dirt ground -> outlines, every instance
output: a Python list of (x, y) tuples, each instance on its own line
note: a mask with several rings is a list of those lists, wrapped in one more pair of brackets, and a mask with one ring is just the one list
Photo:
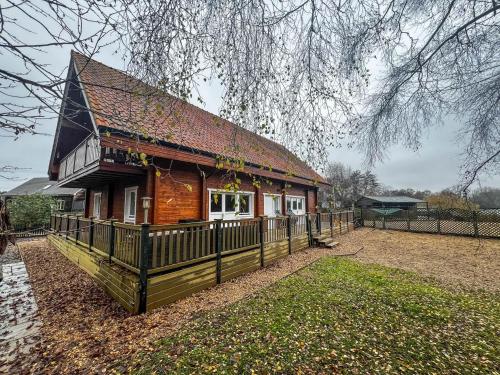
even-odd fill
[(112, 367), (120, 371), (127, 371), (131, 359), (137, 352), (153, 350), (152, 342), (174, 332), (188, 321), (208, 310), (219, 308), (244, 298), (290, 274), (322, 257), (330, 255), (347, 255), (364, 262), (372, 262), (418, 272), (426, 276), (432, 276), (452, 287), (484, 288), (490, 290), (499, 290), (499, 265), (500, 240), (479, 240), (460, 237), (418, 234), (364, 228), (338, 238), (340, 245), (335, 249), (311, 249), (291, 255), (271, 266), (243, 276), (141, 316), (132, 316), (113, 300), (85, 273), (42, 240), (20, 243), (22, 255), (26, 263), (42, 320), (42, 341), (31, 355), (19, 358), (16, 367), (18, 373), (99, 373)]
[(343, 242), (340, 248), (343, 253), (352, 253), (363, 247), (353, 258), (366, 263), (375, 263), (418, 273), (424, 276), (432, 277), (448, 287), (467, 289), (482, 289), (495, 292), (500, 291), (500, 239), (481, 239), (459, 236), (416, 233), (366, 228), (357, 230), (351, 237), (350, 241)]

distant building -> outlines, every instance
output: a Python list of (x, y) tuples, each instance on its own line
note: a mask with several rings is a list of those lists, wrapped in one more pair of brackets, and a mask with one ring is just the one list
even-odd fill
[(48, 177), (39, 177), (37, 178), (33, 178), (18, 186), (11, 190), (6, 192), (1, 195), (3, 201), (5, 201), (8, 207), (8, 202), (16, 197), (20, 196), (37, 194), (48, 195), (52, 196), (56, 202), (56, 211), (67, 212), (84, 211), (85, 190), (77, 188), (62, 188), (57, 186), (57, 181), (49, 181)]
[(405, 210), (423, 206), (425, 207), (426, 202), (422, 200), (410, 197), (402, 196), (363, 196), (356, 202), (356, 206), (364, 209), (368, 209), (396, 211), (399, 209), (405, 209)]

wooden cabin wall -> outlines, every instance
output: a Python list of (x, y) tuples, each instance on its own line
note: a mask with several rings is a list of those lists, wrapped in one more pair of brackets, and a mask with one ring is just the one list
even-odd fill
[[(191, 164), (177, 161), (171, 164), (165, 160), (159, 163), (161, 176), (157, 176), (152, 167), (147, 176), (123, 178), (112, 183), (88, 189), (88, 202), (86, 216), (94, 216), (93, 210), (94, 194), (102, 192), (101, 205), (101, 219), (108, 219), (114, 218), (122, 222), (124, 218), (124, 198), (125, 188), (138, 185), (136, 225), (143, 222), (142, 197), (149, 196), (153, 197), (152, 208), (149, 213), (149, 222), (155, 224), (172, 224), (177, 223), (181, 220), (209, 220), (209, 189), (219, 189), (224, 190), (225, 185), (231, 181), (224, 172), (213, 168), (201, 167)], [(253, 185), (252, 178), (245, 174), (237, 174), (241, 181), (240, 190), (254, 192), (254, 216), (264, 215), (264, 194), (282, 194), (284, 188), (287, 195), (302, 196), (306, 197), (306, 207), (309, 212), (316, 212), (317, 199), (315, 188), (295, 184), (285, 187), (284, 181), (276, 180), (270, 180), (271, 184), (261, 180), (260, 189)], [(283, 197), (282, 214), (286, 214), (286, 205)]]
[(101, 219), (116, 219), (122, 222), (124, 219), (124, 210), (125, 188), (136, 186), (138, 187), (137, 195), (136, 218), (136, 224), (142, 223), (144, 220), (144, 215), (141, 198), (146, 196), (146, 177), (128, 177), (126, 178), (120, 179), (115, 182), (91, 188), (89, 192), (88, 217), (95, 216), (94, 209), (94, 197), (96, 193), (102, 193), (101, 198)]
[(176, 162), (169, 172), (161, 171), (161, 176), (155, 178), (155, 193), (154, 224), (171, 224), (183, 219), (191, 219), (202, 220), (202, 208), (201, 204), (202, 198), (202, 179), (200, 170), (193, 165)]

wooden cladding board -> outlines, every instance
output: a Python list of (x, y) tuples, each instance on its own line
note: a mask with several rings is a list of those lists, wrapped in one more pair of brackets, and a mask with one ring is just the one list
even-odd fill
[(64, 238), (54, 235), (48, 235), (49, 242), (62, 254), (77, 265), (86, 272), (112, 297), (116, 300), (127, 310), (133, 313), (138, 313), (139, 289), (139, 281), (138, 276), (119, 266), (114, 264), (110, 265), (106, 259), (101, 256), (83, 249), (79, 246), (64, 239)]
[(288, 255), (288, 239), (283, 240), (264, 244), (264, 265), (267, 265), (275, 261)]
[(305, 233), (296, 237), (292, 237), (292, 242), (291, 247), (292, 253), (300, 251), (305, 249), (309, 247), (309, 242), (308, 235), (309, 234)]
[(168, 304), (177, 300), (188, 296), (196, 292), (210, 287), (216, 285), (216, 260), (210, 260), (197, 265), (192, 266), (165, 274), (157, 276), (153, 276), (148, 279), (147, 292), (147, 305), (146, 310), (149, 311), (157, 307)]
[(241, 275), (247, 273), (251, 272), (260, 268), (260, 247), (256, 247), (255, 249), (248, 250), (238, 254), (227, 256), (222, 258), (221, 275), (221, 279), (223, 282)]

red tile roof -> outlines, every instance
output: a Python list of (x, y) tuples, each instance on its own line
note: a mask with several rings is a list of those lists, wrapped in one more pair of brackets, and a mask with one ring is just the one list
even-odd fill
[(156, 90), (142, 82), (122, 72), (73, 51), (72, 56), (97, 126), (107, 127), (149, 137), (196, 150), (243, 160), (247, 163), (261, 166), (318, 182), (324, 182), (323, 178), (298, 157), (281, 145), (234, 124), (180, 99)]

